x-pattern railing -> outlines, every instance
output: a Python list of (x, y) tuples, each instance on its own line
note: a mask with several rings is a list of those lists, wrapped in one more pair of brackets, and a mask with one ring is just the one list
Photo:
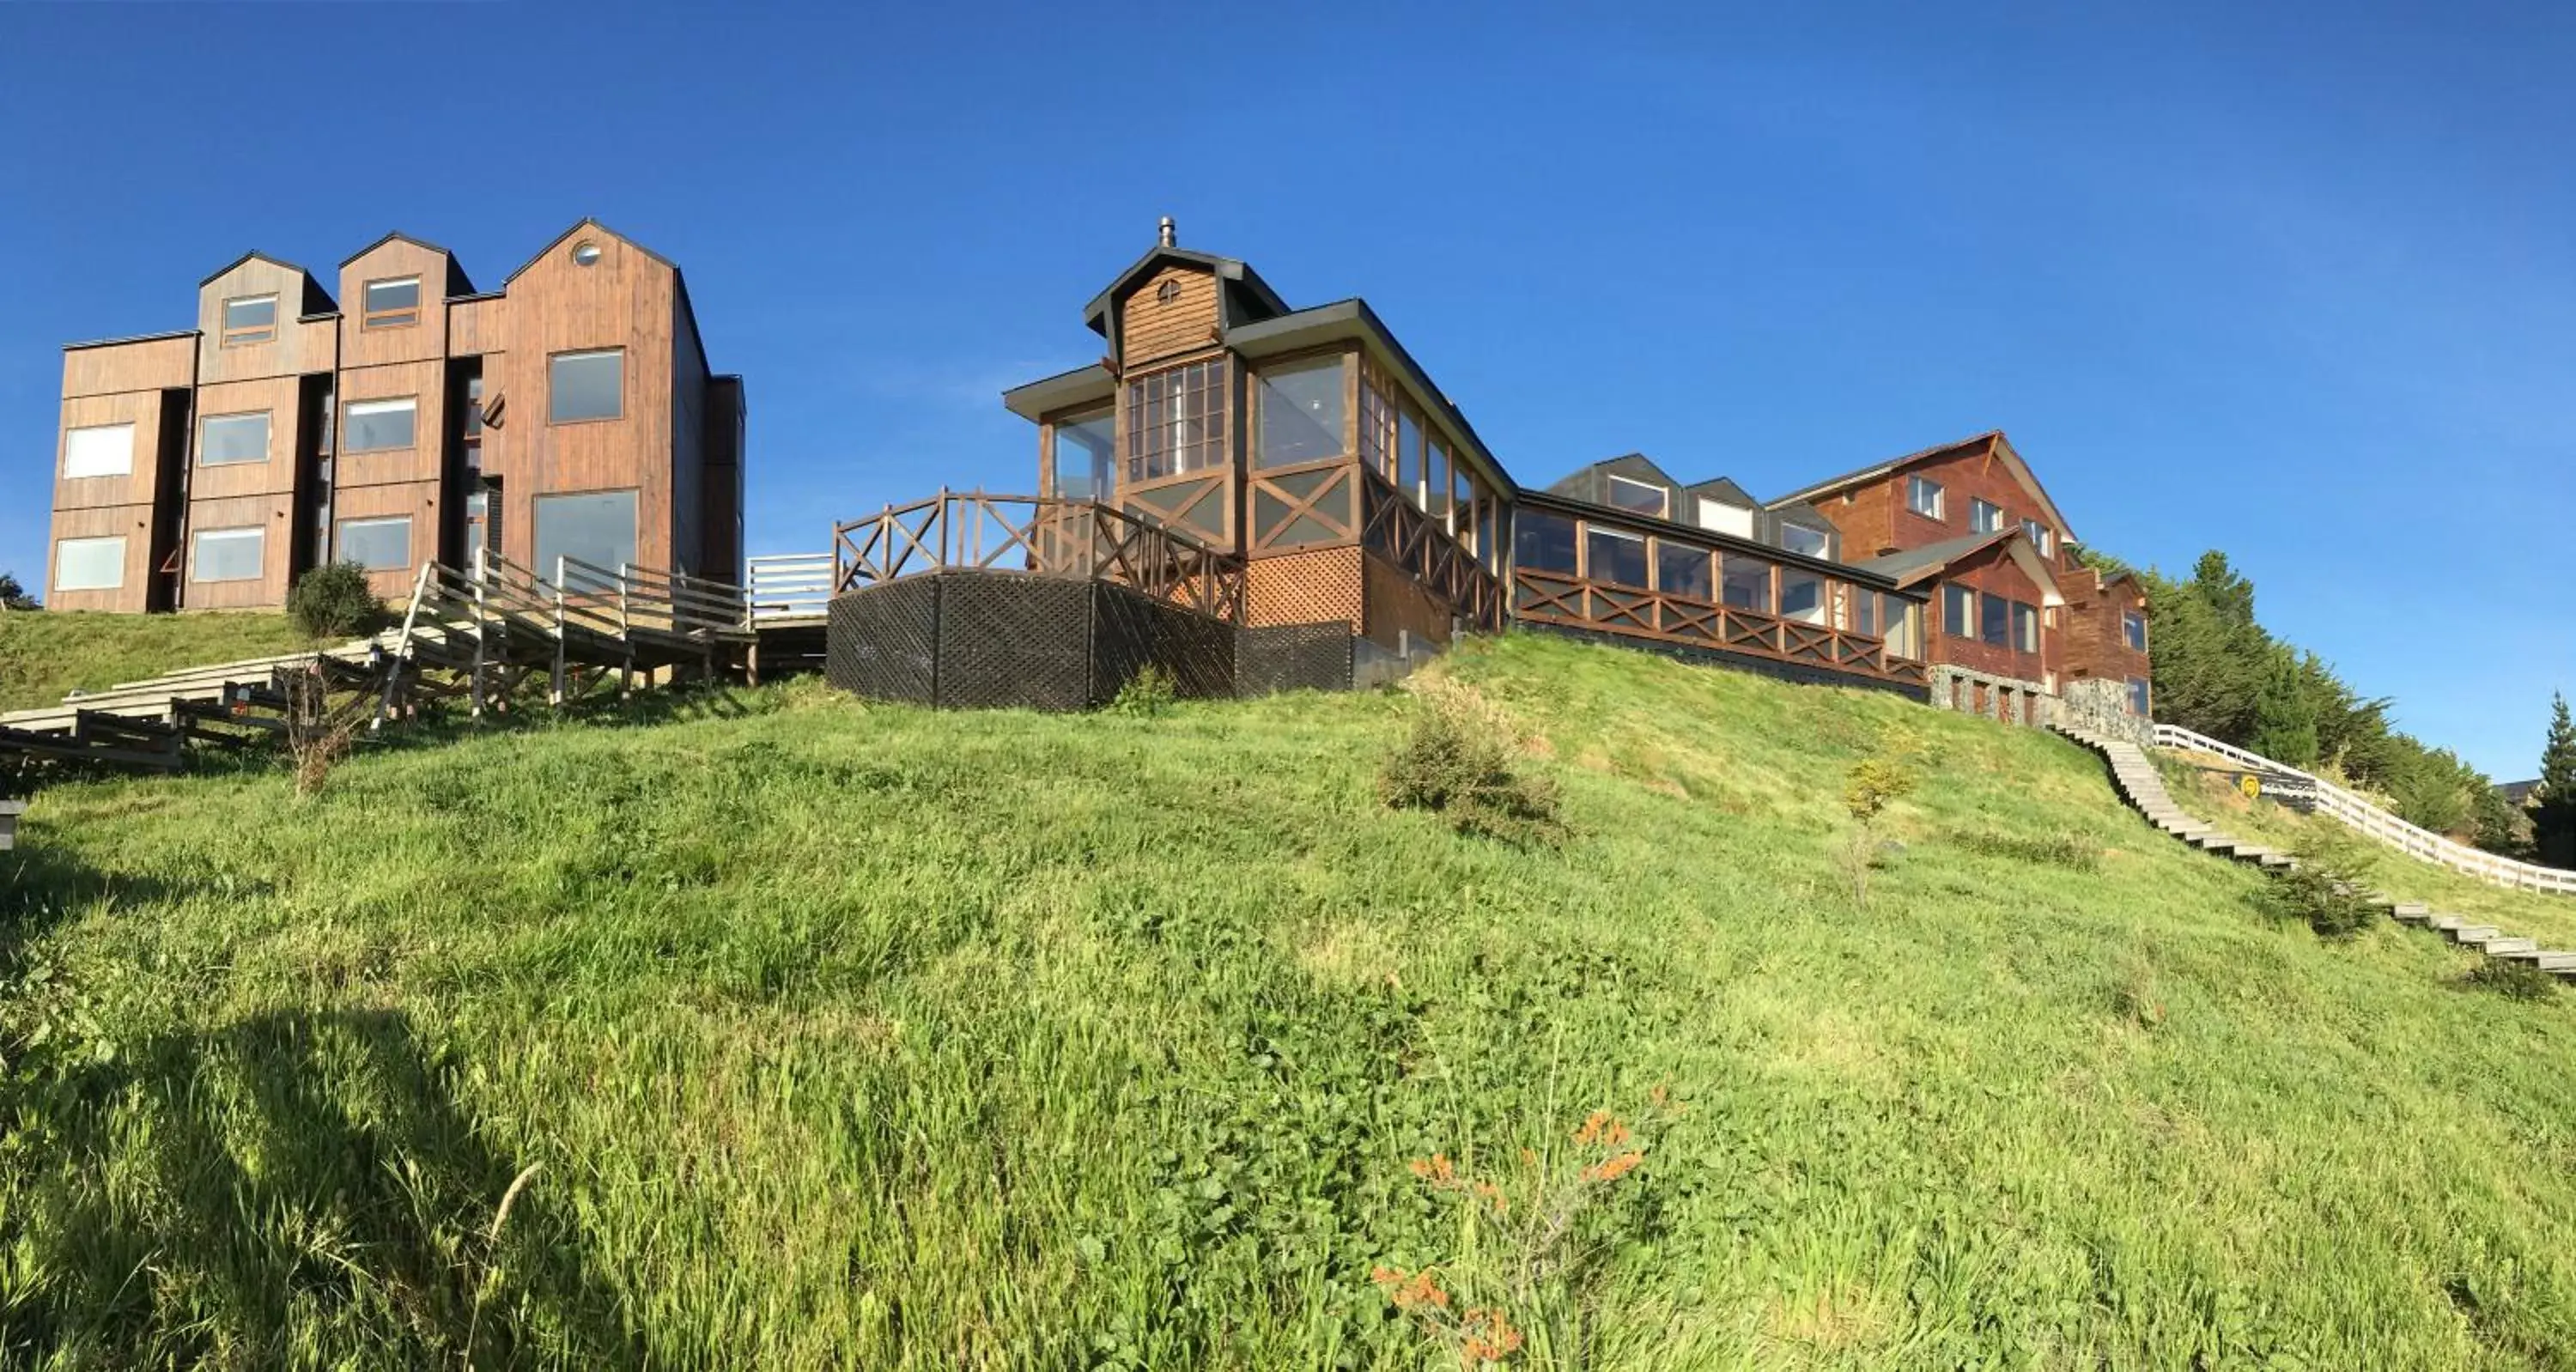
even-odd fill
[(1639, 588), (1609, 585), (1561, 573), (1522, 568), (1515, 570), (1515, 618), (1755, 653), (1788, 661), (1825, 666), (1884, 679), (1916, 683), (1925, 679), (1922, 664), (1890, 656), (1882, 639), (1736, 606)]
[(1110, 581), (1229, 622), (1240, 622), (1243, 603), (1243, 562), (1178, 531), (1096, 502), (1037, 497), (943, 492), (937, 496), (835, 526), (832, 588), (837, 595), (919, 574), (949, 570), (1012, 571), (1044, 576)]

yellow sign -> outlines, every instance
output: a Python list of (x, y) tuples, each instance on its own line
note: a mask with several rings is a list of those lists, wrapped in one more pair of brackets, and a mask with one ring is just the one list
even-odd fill
[(2243, 777), (2240, 784), (2240, 788), (2245, 797), (2249, 800), (2259, 798), (2261, 791), (2261, 782), (2257, 776), (2249, 774)]

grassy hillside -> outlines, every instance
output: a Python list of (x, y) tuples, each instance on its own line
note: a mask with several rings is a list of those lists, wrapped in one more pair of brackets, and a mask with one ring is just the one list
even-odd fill
[[(870, 708), (803, 687), (712, 699), (678, 721), (535, 728), (364, 754), (310, 801), (265, 773), (67, 787), (43, 794), (0, 896), (16, 913), (0, 1026), (9, 1071), (0, 1150), (0, 1357), (22, 1365), (1379, 1368), (1445, 1367), (1369, 1279), (1436, 1263), (1462, 1309), (1509, 1258), (1507, 1224), (1563, 1219), (1579, 1260), (1510, 1312), (1537, 1362), (1557, 1314), (1603, 1368), (1978, 1366), (2564, 1367), (2576, 1360), (2576, 1007), (2462, 990), (2462, 957), (2392, 926), (2336, 946), (2252, 912), (2256, 876), (2158, 836), (2116, 805), (2095, 759), (2059, 741), (1859, 693), (1805, 689), (1598, 648), (1512, 637), (1445, 669), (1531, 728), (1530, 767), (1561, 782), (1572, 835), (1559, 850), (1508, 848), (1375, 803), (1372, 777), (1413, 707), (1403, 694), (1309, 696), (1076, 718)], [(1916, 739), (1927, 784), (1890, 812), (1894, 850), (1858, 910), (1845, 873), (1844, 774), (1895, 735)], [(1587, 1115), (1642, 1119), (1661, 1088), (1686, 1106), (1616, 1182), (1577, 1181)], [(1413, 1172), (1502, 1181), (1509, 1223)]]
[(91, 690), (184, 667), (282, 654), (312, 645), (281, 613), (132, 615), (74, 612), (0, 613), (0, 711), (55, 705), (71, 690)]

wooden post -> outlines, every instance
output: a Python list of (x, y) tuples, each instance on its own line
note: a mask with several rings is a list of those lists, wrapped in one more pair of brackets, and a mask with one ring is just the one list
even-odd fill
[(386, 678), (377, 713), (368, 726), (371, 733), (380, 731), (382, 723), (390, 715), (400, 679), (402, 665), (407, 659), (419, 607), (435, 563), (424, 562), (416, 576), (414, 592), (403, 622), (401, 634), (386, 662)]
[(550, 689), (550, 704), (558, 710), (564, 705), (566, 694), (566, 669), (567, 635), (564, 579), (567, 571), (564, 558), (559, 555), (554, 585), (555, 607), (554, 659)]
[(470, 682), (471, 716), (479, 721), (486, 712), (486, 639), (489, 627), (485, 583), (482, 571), (482, 560), (478, 550), (473, 588), (474, 600), (474, 657)]

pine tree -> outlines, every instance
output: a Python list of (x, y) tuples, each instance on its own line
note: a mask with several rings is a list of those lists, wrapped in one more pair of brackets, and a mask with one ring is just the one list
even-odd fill
[(2296, 661), (2281, 653), (2267, 676), (2255, 701), (2251, 750), (2288, 766), (2305, 769), (2317, 764), (2319, 748), (2318, 713)]
[(2576, 725), (2563, 694), (2554, 694), (2552, 716), (2542, 757), (2539, 797), (2533, 818), (2535, 845), (2542, 863), (2576, 870)]

